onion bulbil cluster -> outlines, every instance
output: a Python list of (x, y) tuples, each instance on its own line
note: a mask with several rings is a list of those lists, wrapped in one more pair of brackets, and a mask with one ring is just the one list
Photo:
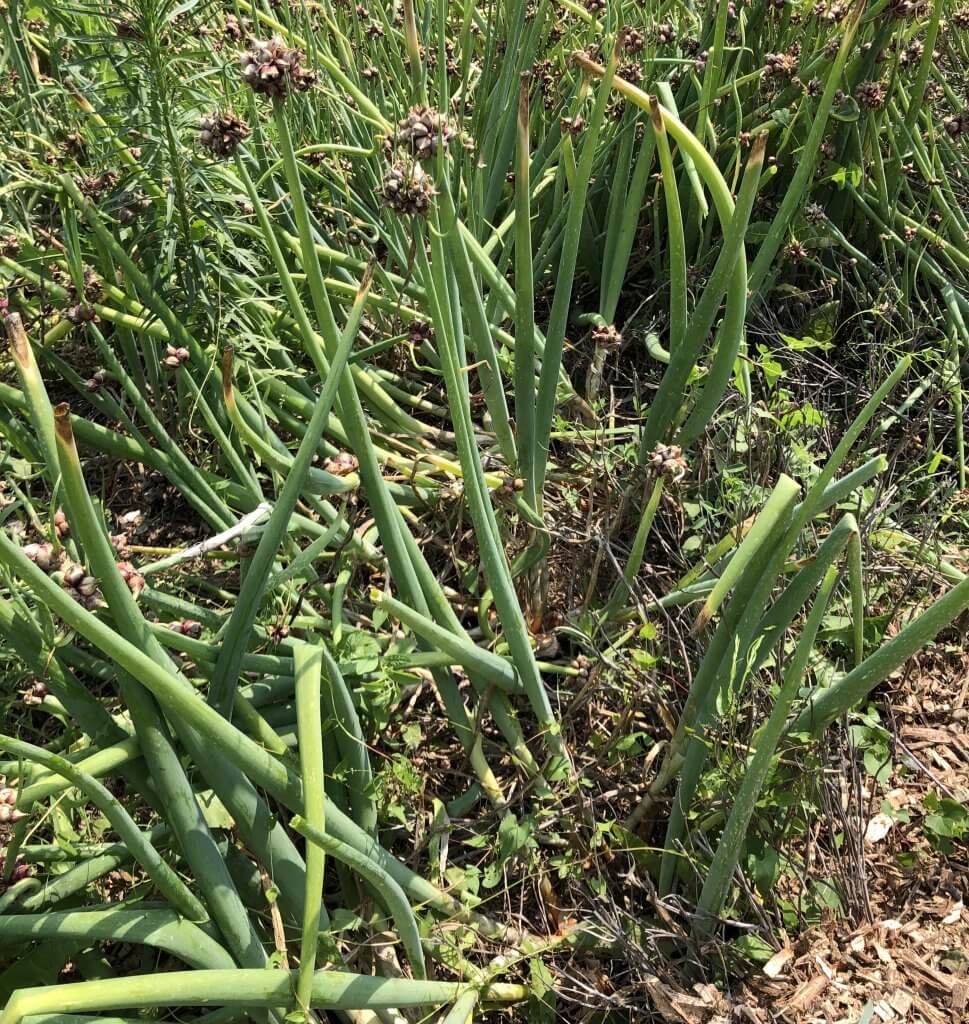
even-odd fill
[(221, 158), (231, 156), (242, 142), (249, 136), (250, 130), (246, 122), (230, 111), (217, 111), (201, 117), (198, 142), (215, 156)]
[(417, 162), (410, 163), (398, 162), (390, 167), (384, 176), (381, 188), (381, 195), (385, 205), (398, 214), (409, 215), (427, 216), (432, 198), (436, 193), (431, 179)]
[(275, 36), (266, 41), (254, 40), (249, 50), (240, 55), (240, 68), (243, 79), (255, 92), (273, 98), (284, 97), (291, 91), (299, 92), (308, 90), (316, 81), (315, 73), (303, 67), (304, 54), (301, 50), (287, 46), (281, 38)]
[(411, 108), (406, 117), (400, 121), (394, 139), (397, 145), (419, 160), (428, 160), (435, 156), (440, 148), (446, 148), (456, 134), (442, 114), (430, 106), (420, 105)]

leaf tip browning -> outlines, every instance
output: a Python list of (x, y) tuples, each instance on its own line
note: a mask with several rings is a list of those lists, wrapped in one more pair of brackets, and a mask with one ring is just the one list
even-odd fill
[(519, 82), (518, 125), (520, 131), (527, 132), (529, 117), (529, 98), (532, 75), (530, 70), (521, 71)]
[(362, 301), (366, 296), (371, 288), (375, 271), (375, 261), (371, 260), (366, 266), (360, 281), (355, 299), (356, 302)]
[(620, 30), (616, 37), (611, 55), (610, 64), (614, 67), (619, 64), (624, 48), (626, 35), (625, 30)]
[(4, 323), (11, 354), (20, 368), (28, 366), (31, 360), (30, 345), (19, 313), (10, 313), (4, 316)]
[(69, 403), (63, 402), (56, 405), (53, 409), (53, 413), (55, 432), (58, 439), (69, 445), (73, 445), (74, 439), (71, 418), (71, 409)]
[(580, 49), (573, 52), (572, 58), (575, 63), (584, 70), (592, 74), (601, 76), (604, 70), (602, 65), (592, 59), (586, 51)]
[(709, 624), (712, 618), (712, 610), (705, 604), (698, 613), (690, 629), (691, 635), (698, 636), (703, 632)]
[(765, 131), (757, 134), (753, 141), (747, 163), (748, 168), (753, 168), (758, 164), (762, 164), (764, 160), (768, 138), (768, 133)]

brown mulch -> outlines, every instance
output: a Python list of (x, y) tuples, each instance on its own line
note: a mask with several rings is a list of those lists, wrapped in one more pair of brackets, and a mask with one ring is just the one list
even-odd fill
[[(830, 925), (811, 929), (789, 942), (758, 971), (737, 984), (729, 999), (713, 985), (696, 985), (691, 991), (656, 977), (646, 984), (652, 1013), (642, 1019), (662, 1020), (676, 1024), (726, 1024), (733, 1021), (769, 1022), (778, 1021), (805, 1024), (854, 1024), (867, 1018), (873, 1024), (907, 1021), (946, 1024), (969, 1021), (969, 909), (965, 906), (969, 877), (962, 864), (950, 864), (942, 856), (930, 857), (906, 873), (917, 875), (917, 881), (900, 877), (903, 873), (876, 850), (885, 837), (869, 844), (869, 882), (876, 919), (854, 928)], [(894, 917), (878, 913), (883, 904), (887, 910), (897, 882), (913, 895)]]
[(969, 917), (962, 899), (941, 894), (912, 904), (902, 918), (882, 918), (850, 931), (810, 930), (773, 957), (764, 967), (760, 976), (749, 980), (747, 988), (757, 1007), (769, 1012), (759, 1019), (830, 1023), (858, 1021), (867, 1006), (873, 1009), (872, 1021), (925, 1021), (939, 1024), (969, 1019)]
[[(913, 661), (882, 704), (884, 720), (893, 727), (896, 770), (881, 786), (866, 777), (862, 794), (867, 812), (862, 819), (867, 920), (853, 923), (832, 921), (791, 938), (763, 967), (736, 983), (729, 1001), (712, 985), (696, 985), (691, 992), (659, 979), (648, 989), (653, 1018), (680, 1024), (724, 1024), (728, 1021), (781, 1021), (802, 1024), (843, 1024), (897, 1022), (952, 1024), (969, 1021), (969, 848), (963, 841), (946, 856), (931, 845), (923, 829), (925, 796), (930, 793), (969, 803), (969, 653), (950, 649), (921, 655)], [(887, 805), (902, 815), (886, 814)]]
[[(739, 962), (733, 947), (713, 942), (684, 956), (687, 945), (677, 914), (663, 916), (663, 904), (637, 890), (648, 885), (646, 873), (632, 870), (622, 876), (630, 900), (643, 899), (657, 911), (656, 932), (637, 951), (600, 974), (595, 961), (566, 961), (555, 964), (560, 1000), (556, 1019), (594, 1024), (732, 1024), (749, 1021), (753, 1024), (904, 1024), (969, 1024), (969, 844), (955, 840), (947, 853), (933, 845), (926, 821), (930, 793), (969, 805), (969, 651), (963, 628), (949, 630), (927, 651), (916, 657), (875, 694), (881, 721), (891, 735), (893, 768), (880, 782), (862, 769), (862, 751), (852, 749), (846, 735), (831, 740), (824, 777), (836, 803), (809, 834), (793, 841), (811, 844), (807, 875), (801, 882), (786, 875), (778, 884), (790, 901), (812, 876), (831, 879), (844, 888), (841, 915), (828, 912), (821, 922), (796, 933), (771, 932), (781, 947), (766, 963)], [(765, 899), (765, 918), (776, 929), (778, 919)], [(610, 715), (599, 707), (600, 732)]]

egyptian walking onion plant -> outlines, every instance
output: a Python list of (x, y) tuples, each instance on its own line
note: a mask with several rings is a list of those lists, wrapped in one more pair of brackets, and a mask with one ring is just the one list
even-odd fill
[[(635, 470), (617, 502), (616, 530), (632, 519), (630, 552), (602, 606), (582, 609), (589, 634), (607, 646), (648, 605), (630, 600), (666, 490), (687, 473), (684, 453), (705, 431), (733, 380), (743, 402), (752, 397), (743, 349), (749, 304), (763, 283), (814, 167), (811, 145), (748, 273), (748, 223), (766, 181), (767, 134), (756, 134), (730, 185), (718, 162), (714, 110), (727, 60), (726, 5), (719, 5), (697, 103), (681, 105), (668, 82), (649, 94), (622, 77), (622, 58), (643, 49), (641, 33), (621, 33), (602, 64), (575, 53), (580, 79), (550, 131), (531, 76), (543, 20), (510, 3), (508, 32), (522, 43), (473, 84), (482, 99), (468, 118), (495, 159), (471, 157), (452, 113), (470, 101), (472, 41), (481, 19), (470, 4), (460, 28), (468, 59), (448, 48), (447, 5), (404, 6), (402, 40), (391, 31), (385, 56), (398, 73), (393, 122), (347, 71), (353, 51), (336, 14), (299, 49), (298, 20), (279, 21), (244, 0), (236, 8), (276, 34), (241, 57), (249, 116), (272, 112), (257, 128), (227, 109), (203, 116), (200, 143), (214, 158), (203, 170), (215, 197), (245, 206), (246, 218), (210, 224), (243, 265), (268, 265), (257, 281), (226, 264), (218, 277), (250, 327), (218, 347), (151, 272), (76, 176), (62, 172), (32, 184), (64, 225), (62, 270), (46, 292), (71, 307), (71, 319), (30, 340), (17, 313), (5, 319), (18, 386), (0, 381), (3, 435), (43, 475), (50, 515), (41, 515), (18, 483), (5, 516), (21, 511), (44, 540), (22, 545), (13, 530), (0, 530), (0, 639), (43, 684), (42, 708), (65, 727), (48, 747), (3, 735), (0, 822), (10, 827), (0, 898), (0, 947), (31, 941), (41, 983), (100, 941), (137, 943), (190, 969), (17, 989), (0, 1015), (0, 1024), (35, 1023), (142, 1008), (218, 1007), (203, 1020), (315, 1020), (315, 1010), (335, 1009), (364, 1024), (444, 1007), (448, 1024), (529, 998), (528, 987), (498, 980), (518, 959), (568, 945), (609, 953), (612, 941), (582, 919), (550, 937), (519, 930), (478, 911), (411, 869), (382, 843), (367, 674), (345, 640), (365, 638), (392, 664), (430, 680), (468, 765), (469, 786), (445, 810), (463, 816), (481, 802), (513, 825), (512, 789), (550, 818), (579, 788), (546, 675), (574, 669), (537, 661), (533, 632), (543, 613), (555, 418), (564, 401), (589, 416), (567, 373), (568, 331), (581, 269), (602, 271), (586, 397), (596, 402), (608, 353), (622, 340), (614, 322), (646, 193), (654, 180), (667, 238), (655, 259), (669, 284), (668, 338), (649, 335), (645, 350), (663, 371), (631, 447)], [(772, 709), (751, 740), (741, 780), (698, 892), (697, 937), (710, 934), (727, 900), (756, 802), (781, 749), (817, 736), (969, 606), (969, 581), (952, 569), (953, 588), (878, 648), (866, 649), (862, 543), (854, 515), (829, 516), (887, 467), (880, 455), (838, 474), (910, 364), (903, 359), (867, 403), (807, 488), (781, 474), (760, 511), (713, 548), (656, 607), (701, 603), (695, 625), (704, 649), (677, 725), (647, 792), (623, 825), (630, 832), (672, 795), (658, 883), (663, 896), (675, 890), (694, 847), (695, 801), (717, 731), (776, 652), (783, 670)], [(111, 536), (77, 446), (160, 473), (205, 525), (210, 539), (185, 550), (137, 549), (126, 534)], [(459, 611), (417, 527), (445, 491), (461, 493), (480, 562), (461, 568), (478, 603), (476, 630)], [(331, 160), (352, 156), (365, 171), (369, 192), (339, 184), (362, 227), (374, 227), (393, 258), (362, 260), (332, 245), (317, 204)], [(844, 574), (848, 583), (852, 667), (824, 688), (809, 689), (820, 627)], [(114, 842), (35, 843), (34, 833), (70, 808), (92, 808), (117, 836)], [(171, 569), (236, 541), (239, 583), (165, 584)], [(411, 361), (444, 387), (440, 394), (381, 367), (374, 320), (401, 327)], [(377, 977), (338, 941), (347, 921), (394, 948), (396, 977)], [(848, 21), (807, 137), (821, 139), (861, 11)], [(56, 352), (74, 322), (81, 323), (102, 367), (85, 383)], [(692, 246), (701, 232), (720, 243), (704, 285), (692, 296), (687, 273)], [(179, 414), (204, 427), (215, 454), (198, 466), (171, 421)], [(89, 419), (51, 402), (46, 385), (62, 378), (88, 397), (99, 415)], [(310, 66), (325, 69), (332, 122), (290, 101), (316, 81)], [(125, 168), (145, 186), (152, 215), (164, 216), (165, 195), (133, 152), (123, 147)], [(127, 865), (134, 883), (122, 903), (95, 902), (107, 877)], [(0, 268), (40, 290), (39, 262), (1, 255)], [(964, 316), (951, 292), (949, 363), (957, 364)], [(296, 126), (340, 133), (341, 141), (298, 146)], [(536, 290), (553, 269), (548, 318), (536, 317)], [(350, 583), (359, 565), (381, 583), (351, 598)], [(490, 965), (463, 955), (479, 941), (503, 950)], [(437, 75), (422, 58), (421, 30), (437, 41)], [(48, 860), (59, 865), (42, 886), (29, 866)], [(614, 134), (609, 115), (616, 91), (626, 103)], [(75, 95), (84, 117), (105, 128), (91, 102)], [(517, 526), (525, 538), (513, 560), (505, 554)], [(128, 789), (123, 803), (107, 780), (121, 775)], [(328, 866), (340, 895), (324, 901)]]

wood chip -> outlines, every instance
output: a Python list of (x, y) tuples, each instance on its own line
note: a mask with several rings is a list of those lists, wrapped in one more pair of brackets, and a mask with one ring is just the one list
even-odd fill
[(899, 989), (894, 992), (888, 999), (888, 1003), (899, 1016), (904, 1017), (908, 1014), (912, 1006), (912, 996), (903, 990)]
[(774, 954), (763, 968), (763, 973), (768, 977), (773, 979), (779, 976), (790, 962), (795, 954), (791, 948), (785, 948)]
[(956, 981), (952, 990), (950, 1002), (953, 1010), (960, 1011), (965, 1011), (969, 1005), (969, 983), (962, 981)]
[(945, 992), (950, 993), (954, 990), (956, 983), (955, 979), (938, 971), (909, 951), (901, 951), (898, 956), (900, 963), (913, 970), (932, 985)]
[(909, 726), (904, 726), (901, 731), (902, 738), (912, 747), (916, 748), (931, 744), (945, 744), (951, 742), (955, 737), (953, 733), (946, 729)]
[(960, 900), (952, 906), (951, 910), (943, 917), (942, 923), (946, 925), (956, 924), (961, 918), (963, 910), (963, 902)]
[(712, 1015), (713, 1007), (704, 999), (691, 996), (686, 992), (664, 983), (656, 975), (646, 979), (645, 985), (650, 998), (659, 1014), (670, 1024), (705, 1024)]
[(895, 823), (894, 819), (888, 815), (883, 813), (876, 813), (869, 821), (866, 828), (864, 838), (865, 843), (872, 846), (885, 838), (893, 828)]
[(783, 1006), (784, 1011), (794, 1011), (798, 1012), (806, 1010), (815, 1003), (830, 984), (830, 979), (823, 974), (818, 974), (806, 982), (802, 983), (791, 998)]
[(834, 978), (835, 972), (820, 956), (815, 956), (814, 959), (818, 967), (822, 973), (829, 981)]
[(917, 995), (913, 994), (913, 1002), (918, 1010), (921, 1018), (929, 1024), (951, 1024), (951, 1015), (940, 1013), (931, 1002)]
[(693, 988), (698, 997), (702, 999), (707, 1005), (724, 1012), (729, 1012), (730, 1008), (728, 1003), (724, 996), (715, 985), (707, 983), (697, 983)]

